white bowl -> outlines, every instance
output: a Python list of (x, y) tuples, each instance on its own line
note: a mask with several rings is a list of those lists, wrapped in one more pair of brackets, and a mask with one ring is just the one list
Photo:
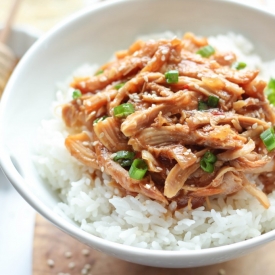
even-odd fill
[(187, 267), (207, 265), (226, 261), (243, 255), (262, 245), (275, 239), (275, 230), (249, 240), (230, 245), (196, 251), (155, 251), (131, 247), (104, 240), (82, 231), (77, 224), (70, 220), (59, 216), (52, 210), (59, 200), (57, 196), (39, 177), (32, 163), (31, 154), (33, 138), (42, 119), (49, 117), (49, 107), (54, 98), (55, 88), (55, 83), (66, 78), (76, 68), (85, 62), (104, 63), (116, 50), (126, 48), (139, 34), (148, 34), (167, 30), (184, 32), (189, 31), (202, 35), (213, 35), (230, 31), (243, 34), (255, 44), (257, 52), (266, 60), (275, 58), (275, 40), (272, 35), (275, 22), (275, 16), (268, 12), (229, 1), (211, 0), (146, 0), (127, 0), (104, 2), (88, 10), (83, 11), (77, 14), (50, 31), (31, 48), (18, 65), (7, 86), (1, 103), (0, 122), (0, 154), (2, 169), (20, 194), (40, 213), (65, 232), (96, 249), (127, 261), (153, 266), (166, 267)]

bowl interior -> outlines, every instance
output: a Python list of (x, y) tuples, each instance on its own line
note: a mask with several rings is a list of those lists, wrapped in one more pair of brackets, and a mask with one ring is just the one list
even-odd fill
[(39, 40), (22, 59), (11, 78), (7, 86), (1, 103), (0, 122), (0, 155), (2, 168), (15, 187), (32, 206), (66, 232), (86, 243), (98, 249), (129, 261), (149, 265), (168, 267), (184, 267), (211, 264), (231, 259), (248, 251), (260, 243), (264, 243), (274, 237), (271, 233), (240, 244), (231, 245), (226, 248), (215, 248), (197, 252), (170, 252), (160, 251), (156, 252), (127, 247), (99, 239), (80, 230), (77, 224), (70, 220), (65, 218), (60, 219), (52, 210), (59, 200), (58, 196), (39, 177), (32, 163), (32, 153), (37, 129), (42, 119), (50, 117), (50, 106), (55, 96), (56, 83), (64, 80), (79, 66), (86, 63), (106, 63), (116, 50), (125, 49), (140, 35), (161, 32), (168, 30), (183, 33), (189, 31), (199, 35), (214, 35), (231, 31), (242, 34), (253, 42), (259, 55), (265, 60), (275, 59), (275, 40), (272, 35), (275, 22), (275, 17), (269, 13), (232, 2), (215, 0), (172, 0), (168, 1), (156, 0), (131, 0), (127, 1), (112, 1), (100, 4), (91, 9), (80, 12), (61, 24)]

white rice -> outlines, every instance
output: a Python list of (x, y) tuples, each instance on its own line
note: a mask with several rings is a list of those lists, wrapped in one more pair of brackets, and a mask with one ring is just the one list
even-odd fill
[[(63, 84), (59, 84), (56, 99), (52, 106), (53, 119), (42, 121), (38, 134), (35, 150), (34, 162), (41, 177), (46, 180), (59, 195), (62, 202), (58, 203), (56, 211), (60, 213), (60, 211), (73, 220), (79, 223), (82, 229), (92, 234), (114, 242), (142, 248), (160, 250), (194, 250), (230, 244), (258, 236), (275, 228), (275, 192), (268, 195), (271, 205), (269, 209), (265, 209), (257, 200), (246, 192), (242, 191), (233, 196), (210, 199), (212, 210), (201, 207), (189, 212), (186, 208), (175, 211), (175, 203), (172, 203), (167, 207), (142, 195), (121, 197), (119, 189), (109, 186), (110, 176), (97, 171), (97, 178), (93, 181), (90, 176), (93, 171), (84, 166), (70, 155), (64, 145), (64, 140), (71, 130), (65, 128), (61, 118), (59, 105), (71, 100), (72, 90), (67, 86), (71, 78)], [(251, 68), (261, 68), (263, 77), (267, 80), (270, 76), (270, 68), (275, 68), (274, 61), (269, 63), (268, 70), (262, 70), (267, 67), (262, 62), (260, 57), (253, 53), (253, 45), (242, 36), (231, 33), (227, 34), (209, 38), (210, 44), (218, 48), (233, 51)], [(74, 75), (86, 75), (94, 72), (99, 66), (85, 65), (75, 72)]]

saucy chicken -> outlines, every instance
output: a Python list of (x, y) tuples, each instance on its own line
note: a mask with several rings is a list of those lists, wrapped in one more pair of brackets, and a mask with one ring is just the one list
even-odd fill
[[(138, 40), (126, 50), (117, 52), (115, 60), (105, 64), (92, 76), (84, 78), (75, 78), (71, 84), (74, 89), (73, 99), (62, 107), (62, 117), (67, 127), (73, 128), (76, 133), (67, 137), (65, 144), (71, 155), (87, 166), (109, 174), (120, 188), (127, 194), (134, 195), (140, 193), (154, 200), (167, 204), (175, 201), (179, 208), (186, 206), (195, 208), (207, 202), (210, 196), (228, 195), (244, 190), (255, 196), (266, 209), (270, 205), (266, 194), (272, 190), (273, 181), (268, 180), (275, 178), (274, 167), (274, 150), (267, 141), (274, 136), (275, 113), (264, 93), (266, 82), (257, 78), (259, 71), (245, 68), (245, 63), (238, 61), (234, 52), (219, 52), (209, 44), (207, 38), (197, 37), (191, 33), (186, 33), (182, 39), (177, 38), (145, 41)], [(255, 182), (261, 181), (264, 186), (260, 189)]]

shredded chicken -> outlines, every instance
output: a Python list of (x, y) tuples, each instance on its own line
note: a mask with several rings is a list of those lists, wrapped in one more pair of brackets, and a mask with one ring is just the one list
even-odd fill
[[(137, 41), (126, 50), (117, 52), (115, 60), (102, 66), (95, 75), (83, 78), (75, 78), (70, 86), (81, 91), (81, 96), (64, 105), (62, 111), (62, 117), (67, 127), (72, 128), (78, 134), (67, 136), (65, 144), (71, 155), (87, 166), (106, 172), (127, 192), (133, 195), (140, 193), (166, 205), (173, 201), (177, 203), (178, 208), (187, 206), (195, 208), (207, 202), (210, 196), (227, 196), (243, 189), (256, 198), (266, 208), (270, 207), (266, 192), (272, 192), (272, 185), (268, 180), (263, 189), (254, 184), (261, 181), (264, 186), (265, 181), (274, 170), (274, 153), (267, 151), (260, 137), (261, 133), (275, 124), (275, 114), (264, 93), (266, 82), (258, 79), (259, 71), (246, 69), (237, 70), (231, 65), (238, 60), (234, 52), (220, 52), (216, 50), (210, 57), (201, 56), (197, 51), (208, 44), (207, 38), (196, 37), (193, 33), (186, 33), (182, 39)], [(135, 158), (144, 162), (147, 169), (142, 177), (137, 179), (131, 175), (131, 164)], [(134, 156), (119, 163), (115, 157), (121, 150)], [(117, 108), (126, 103), (135, 109), (127, 113), (118, 115)], [(167, 81), (167, 73), (172, 70), (178, 74), (176, 81)], [(209, 98), (219, 98), (216, 107), (209, 103)], [(213, 159), (205, 163), (206, 153), (211, 153)], [(207, 108), (199, 109), (202, 102)], [(210, 165), (211, 169), (203, 166)], [(253, 181), (248, 181), (253, 176)]]

